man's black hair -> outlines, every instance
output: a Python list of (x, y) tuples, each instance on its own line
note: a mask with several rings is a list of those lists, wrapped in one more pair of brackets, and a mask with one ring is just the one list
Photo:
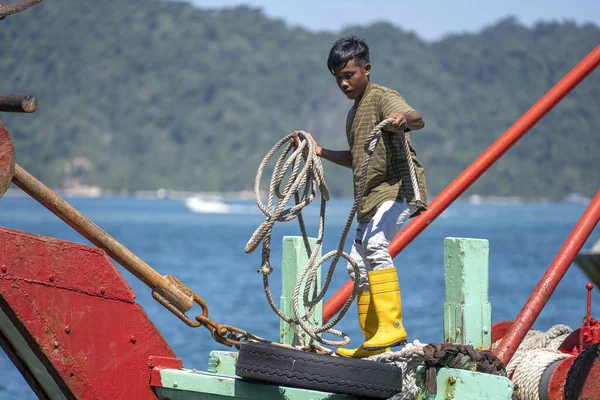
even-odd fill
[(365, 40), (354, 36), (349, 36), (337, 40), (331, 48), (327, 62), (328, 68), (333, 75), (336, 69), (342, 68), (346, 66), (348, 62), (354, 59), (357, 64), (362, 68), (369, 62), (369, 48)]

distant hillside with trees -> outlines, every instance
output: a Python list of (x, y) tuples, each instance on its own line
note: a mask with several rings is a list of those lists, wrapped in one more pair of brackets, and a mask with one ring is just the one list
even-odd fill
[[(313, 33), (265, 16), (260, 10), (244, 7), (220, 10), (202, 10), (185, 3), (154, 0), (100, 1), (52, 0), (0, 21), (2, 93), (32, 94), (39, 100), (39, 110), (32, 115), (0, 114), (14, 140), (18, 163), (53, 188), (80, 183), (117, 191), (165, 188), (200, 191), (235, 191), (251, 188), (260, 160), (278, 139), (296, 129), (308, 130), (326, 147), (345, 149), (344, 120), (351, 103), (340, 93), (325, 65), (330, 45), (341, 35), (353, 34), (366, 38), (371, 47), (373, 81), (398, 89), (413, 107), (423, 114), (427, 126), (412, 138), (427, 175), (430, 192), (438, 193), (599, 42), (600, 26), (565, 23), (540, 23), (529, 29), (510, 17), (476, 34), (455, 35), (429, 43), (398, 26), (382, 23), (348, 28), (341, 32)], [(469, 191), (485, 195), (562, 198), (573, 191), (592, 197), (600, 184), (600, 72), (596, 71), (526, 136)], [(326, 179), (334, 195), (351, 195), (351, 173), (339, 167), (326, 165)]]

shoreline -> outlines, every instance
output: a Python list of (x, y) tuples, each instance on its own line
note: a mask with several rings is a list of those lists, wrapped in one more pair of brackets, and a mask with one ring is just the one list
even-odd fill
[[(122, 191), (118, 192), (94, 187), (79, 187), (63, 189), (51, 189), (61, 197), (66, 198), (131, 198), (153, 200), (185, 200), (191, 197), (197, 197), (204, 200), (221, 201), (235, 201), (254, 200), (254, 190), (247, 190), (227, 192), (174, 190), (162, 188), (155, 190)], [(456, 201), (462, 203), (466, 202), (474, 205), (485, 204), (496, 204), (500, 205), (532, 203), (554, 203), (587, 204), (591, 203), (591, 198), (579, 193), (569, 193), (561, 199), (552, 199), (543, 197), (537, 198), (529, 198), (514, 196), (502, 196), (473, 194), (460, 196)], [(25, 197), (30, 196), (12, 184), (3, 196), (10, 197)], [(350, 197), (340, 196), (333, 199), (353, 201)], [(261, 192), (261, 198), (267, 198), (267, 193)], [(431, 199), (436, 197), (431, 195)]]

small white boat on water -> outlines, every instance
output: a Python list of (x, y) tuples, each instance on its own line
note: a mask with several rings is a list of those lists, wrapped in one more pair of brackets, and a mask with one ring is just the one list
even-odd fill
[(228, 214), (232, 212), (232, 206), (224, 202), (218, 197), (207, 197), (193, 196), (185, 199), (185, 204), (188, 209), (194, 212), (199, 213), (222, 214)]

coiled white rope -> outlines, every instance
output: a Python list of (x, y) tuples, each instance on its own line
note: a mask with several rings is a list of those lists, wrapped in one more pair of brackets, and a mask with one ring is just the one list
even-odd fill
[(388, 352), (366, 358), (368, 360), (395, 365), (402, 369), (402, 392), (396, 394), (388, 400), (415, 400), (419, 393), (419, 388), (417, 385), (417, 377), (418, 375), (417, 368), (421, 367), (425, 368), (424, 348), (426, 345), (416, 340), (412, 343), (410, 343), (400, 350), (395, 352)]
[[(562, 324), (557, 324), (545, 332), (530, 330), (506, 367), (507, 374), (511, 379), (515, 385), (515, 394), (517, 399), (522, 400), (538, 400), (540, 397), (539, 390), (541, 377), (546, 368), (555, 362), (573, 356), (568, 354), (563, 353), (558, 350), (560, 346), (572, 331), (572, 329)], [(492, 348), (496, 347), (499, 344), (495, 342)]]
[(533, 349), (526, 352), (527, 356), (520, 359), (520, 363), (515, 367), (512, 377), (512, 381), (515, 386), (515, 394), (517, 399), (522, 400), (540, 400), (540, 383), (543, 373), (549, 366), (555, 362), (573, 356), (553, 349), (545, 348)]
[[(507, 374), (514, 384), (515, 388), (515, 398), (519, 400), (540, 400), (539, 387), (541, 378), (544, 372), (552, 363), (573, 356), (559, 351), (560, 346), (572, 331), (568, 326), (558, 324), (543, 332), (530, 330), (506, 368)], [(424, 349), (426, 345), (416, 340), (399, 351), (384, 353), (366, 358), (368, 360), (396, 365), (402, 369), (403, 375), (402, 392), (393, 396), (388, 400), (414, 400), (418, 397), (420, 389), (416, 381), (423, 382), (424, 379), (418, 379), (420, 366), (425, 374), (425, 360)], [(492, 344), (492, 349), (496, 348), (499, 342)]]
[[(281, 319), (295, 327), (300, 326), (313, 340), (330, 345), (344, 345), (349, 343), (350, 338), (342, 332), (330, 329), (341, 317), (322, 327), (310, 327), (310, 318), (318, 302), (324, 295), (333, 275), (335, 264), (331, 266), (322, 291), (317, 294), (316, 270), (321, 263), (332, 256), (331, 252), (327, 254), (315, 266), (315, 262), (323, 240), (326, 201), (329, 201), (329, 193), (323, 175), (321, 160), (316, 154), (313, 140), (309, 133), (300, 130), (298, 147), (294, 151), (290, 142), (295, 134), (289, 134), (276, 143), (264, 158), (259, 166), (255, 181), (254, 192), (257, 204), (266, 217), (265, 221), (258, 227), (246, 245), (245, 251), (249, 253), (255, 250), (262, 240), (262, 257), (261, 268), (257, 271), (262, 274), (265, 293), (271, 307)], [(268, 277), (272, 271), (270, 260), (270, 245), (272, 229), (276, 221), (285, 222), (294, 220), (297, 216), (309, 260), (296, 283), (293, 296), (294, 318), (287, 317), (274, 302), (269, 286)], [(316, 245), (311, 250), (301, 211), (316, 198), (316, 188), (320, 190), (321, 204), (319, 226)], [(287, 146), (279, 157), (272, 173), (269, 189), (267, 205), (264, 205), (260, 196), (260, 185), (262, 176), (266, 166), (275, 153), (287, 143)], [(305, 315), (301, 315), (298, 301), (300, 286), (307, 276), (304, 293)], [(345, 338), (340, 342), (328, 341), (316, 335), (327, 330), (330, 334)], [(337, 259), (341, 256), (347, 259), (358, 272), (358, 266), (348, 255), (340, 254)], [(282, 190), (281, 186), (284, 178), (288, 172), (290, 176)], [(295, 200), (295, 205), (286, 207), (293, 195)], [(341, 314), (346, 312), (353, 298), (352, 296)], [(301, 336), (297, 335), (298, 340), (302, 340)], [(312, 291), (313, 297), (308, 298)], [(303, 161), (305, 165), (300, 169)]]
[[(346, 259), (354, 270), (355, 276), (359, 276), (358, 265), (343, 249), (358, 206), (362, 198), (366, 181), (366, 172), (372, 155), (381, 137), (382, 129), (394, 120), (386, 119), (376, 126), (369, 135), (365, 143), (365, 156), (361, 169), (361, 176), (353, 206), (347, 221), (337, 249), (328, 253), (316, 260), (323, 238), (326, 202), (330, 197), (324, 178), (321, 161), (317, 155), (311, 135), (303, 131), (298, 131), (299, 141), (298, 147), (292, 152), (293, 147), (290, 141), (294, 137), (294, 133), (287, 135), (277, 142), (264, 158), (259, 166), (255, 181), (254, 192), (257, 204), (266, 217), (265, 221), (258, 227), (246, 245), (245, 251), (249, 253), (255, 250), (261, 241), (263, 242), (261, 268), (257, 271), (262, 274), (265, 293), (271, 307), (281, 319), (293, 326), (298, 326), (308, 334), (311, 339), (328, 345), (339, 346), (347, 345), (351, 339), (341, 331), (332, 329), (347, 312), (358, 290), (358, 281), (354, 282), (353, 292), (334, 319), (320, 327), (311, 326), (310, 319), (318, 302), (323, 299), (331, 281), (336, 266), (340, 258)], [(287, 317), (273, 301), (268, 282), (268, 276), (272, 271), (270, 260), (270, 237), (275, 222), (285, 222), (294, 220), (297, 216), (309, 259), (296, 282), (293, 299), (294, 318)], [(310, 248), (301, 211), (316, 198), (317, 187), (321, 194), (321, 207), (317, 243), (314, 249)], [(260, 185), (264, 169), (270, 160), (286, 143), (287, 146), (279, 157), (272, 173), (267, 204), (263, 204), (260, 194)], [(411, 180), (416, 198), (421, 200), (414, 166), (406, 136), (402, 133), (402, 141), (411, 176)], [(321, 291), (317, 290), (317, 272), (320, 265), (333, 257)], [(331, 341), (317, 335), (324, 332), (342, 337), (344, 341)], [(306, 279), (303, 295), (304, 315), (300, 313), (300, 289)], [(290, 175), (282, 191), (281, 186), (288, 171)], [(286, 207), (293, 195), (295, 200), (295, 205)], [(304, 167), (300, 168), (304, 160)]]

